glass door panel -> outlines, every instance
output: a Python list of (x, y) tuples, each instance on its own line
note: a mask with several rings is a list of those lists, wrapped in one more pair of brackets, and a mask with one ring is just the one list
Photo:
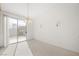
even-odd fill
[(18, 20), (18, 42), (23, 41), (27, 40), (26, 39), (26, 21), (24, 20)]
[(17, 41), (17, 19), (12, 18), (8, 17), (7, 16), (8, 24), (8, 44), (16, 43)]

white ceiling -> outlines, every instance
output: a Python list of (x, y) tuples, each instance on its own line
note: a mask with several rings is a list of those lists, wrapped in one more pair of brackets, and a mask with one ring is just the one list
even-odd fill
[(1, 6), (2, 10), (16, 14), (24, 16), (27, 16), (27, 3), (2, 3)]

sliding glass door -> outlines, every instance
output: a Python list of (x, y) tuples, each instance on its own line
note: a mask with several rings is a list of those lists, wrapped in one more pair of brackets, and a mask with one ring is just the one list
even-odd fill
[(23, 41), (27, 40), (26, 39), (26, 20), (13, 18), (9, 17), (6, 16), (6, 23), (7, 23), (6, 27), (7, 33), (6, 31), (7, 40), (8, 44), (11, 44)]

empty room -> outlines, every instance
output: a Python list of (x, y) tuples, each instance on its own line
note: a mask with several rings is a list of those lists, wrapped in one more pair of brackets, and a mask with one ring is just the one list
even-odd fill
[(0, 56), (79, 56), (79, 32), (78, 34), (79, 30), (79, 3), (0, 3)]

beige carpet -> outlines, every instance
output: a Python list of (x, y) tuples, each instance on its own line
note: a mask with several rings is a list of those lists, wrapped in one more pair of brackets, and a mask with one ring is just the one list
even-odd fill
[(33, 55), (36, 56), (79, 56), (79, 53), (74, 52), (61, 48), (51, 45), (48, 44), (37, 40), (31, 40), (27, 41), (31, 50)]

